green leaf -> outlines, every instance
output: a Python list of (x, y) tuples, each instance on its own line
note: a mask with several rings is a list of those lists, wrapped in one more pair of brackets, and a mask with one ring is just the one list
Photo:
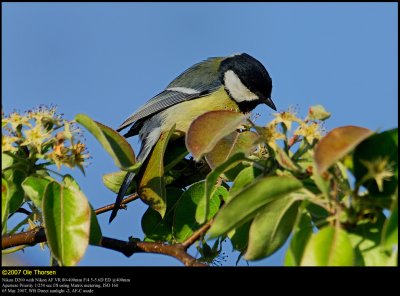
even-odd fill
[[(123, 171), (116, 171), (118, 172), (107, 173), (109, 174), (104, 174), (102, 178), (104, 185), (110, 190), (115, 193), (118, 193), (121, 186), (122, 185), (126, 175), (129, 172)], [(135, 192), (136, 188), (136, 182), (131, 182), (131, 183), (125, 195), (129, 195)]]
[(381, 242), (381, 246), (390, 251), (392, 251), (392, 250), (394, 246), (398, 246), (398, 194), (395, 194), (395, 199), (392, 205), (391, 209), (391, 213), (388, 219), (386, 219), (383, 228)]
[(384, 215), (380, 213), (375, 221), (361, 224), (356, 227), (349, 232), (349, 237), (353, 246), (355, 255), (355, 265), (360, 266), (385, 266), (390, 258), (390, 252), (381, 247), (381, 239), (382, 231), (386, 219)]
[(52, 182), (47, 185), (44, 195), (43, 202), (43, 214), (45, 227), (45, 231), (49, 247), (53, 255), (59, 262), (62, 266), (72, 266), (77, 264), (82, 258), (87, 248), (89, 241), (91, 214), (90, 206), (84, 194), (73, 186), (67, 187), (56, 182)]
[[(89, 203), (90, 211), (90, 227), (89, 244), (94, 245), (99, 245), (102, 237), (102, 233), (98, 221), (96, 214), (92, 206)], [(71, 175), (68, 174), (63, 177), (63, 185), (66, 189), (71, 188), (71, 190), (77, 190), (78, 192), (82, 192), (79, 185), (76, 181)]]
[(396, 248), (395, 251), (393, 251), (391, 256), (388, 261), (387, 260), (386, 266), (396, 266), (397, 268), (398, 264), (398, 248)]
[(247, 159), (248, 160), (237, 162), (239, 163), (234, 164), (230, 167), (227, 168), (223, 173), (223, 178), (229, 181), (234, 181), (238, 174), (244, 169), (252, 165), (253, 163)]
[[(330, 179), (328, 174), (312, 174), (311, 178), (314, 182), (317, 187), (328, 201), (330, 198)], [(316, 168), (314, 164), (313, 169), (314, 172)]]
[(54, 179), (50, 177), (45, 177), (37, 175), (29, 175), (22, 183), (22, 187), (25, 193), (38, 209), (41, 209), (42, 205), (42, 201), (44, 194), (46, 186), (52, 181), (54, 181)]
[(2, 159), (1, 157), (2, 167), (2, 171), (3, 171), (8, 168), (12, 166), (14, 162), (14, 159), (9, 155), (5, 153), (2, 153)]
[(306, 119), (316, 121), (314, 120), (319, 120), (323, 121), (327, 119), (331, 116), (331, 113), (326, 111), (324, 107), (321, 105), (316, 105), (309, 108), (309, 111)]
[(354, 259), (353, 248), (348, 235), (345, 231), (337, 227), (327, 226), (317, 233), (312, 235), (305, 249), (301, 262), (301, 266), (352, 266), (354, 263)]
[(166, 195), (164, 171), (164, 156), (167, 145), (170, 138), (174, 132), (175, 128), (175, 124), (171, 129), (168, 134), (162, 134), (153, 149), (143, 166), (145, 167), (143, 171), (140, 172), (139, 183), (137, 190), (138, 194), (143, 201), (159, 213), (163, 218), (166, 211)]
[(208, 202), (210, 198), (213, 193), (215, 186), (220, 175), (225, 171), (232, 167), (233, 165), (246, 159), (244, 153), (238, 153), (229, 158), (226, 162), (217, 167), (208, 174), (206, 178), (205, 189), (205, 193), (202, 200), (200, 202), (205, 209), (205, 211), (196, 210), (196, 221), (201, 224), (205, 223), (208, 212)]
[(316, 164), (317, 171), (320, 175), (329, 168), (333, 164), (355, 148), (358, 144), (368, 137), (374, 133), (370, 130), (365, 128), (354, 126), (345, 126), (336, 128), (331, 131), (325, 136), (320, 140), (315, 149), (314, 159)]
[(188, 153), (187, 149), (185, 145), (185, 137), (181, 137), (173, 141), (172, 138), (168, 143), (164, 157), (164, 171), (167, 172), (170, 170), (182, 160)]
[(253, 220), (251, 220), (228, 232), (228, 234), (227, 234), (230, 239), (233, 249), (242, 252), (244, 252), (248, 246), (249, 232), (252, 221)]
[(371, 194), (375, 196), (389, 196), (393, 194), (398, 186), (398, 148), (396, 142), (393, 138), (398, 136), (398, 132), (397, 128), (392, 130), (386, 131), (379, 134), (375, 134), (362, 142), (355, 150), (353, 157), (354, 172), (357, 182), (362, 182), (364, 177), (368, 173), (368, 169), (365, 163), (374, 163), (379, 166), (384, 160), (387, 164), (387, 167), (378, 169), (375, 179), (379, 179), (379, 171), (384, 170), (395, 174), (390, 178), (383, 178), (382, 180), (383, 190), (380, 190), (377, 183), (374, 179), (370, 179), (364, 182), (363, 183)]
[(320, 228), (326, 225), (328, 222), (326, 221), (330, 214), (327, 210), (319, 205), (313, 203), (313, 200), (310, 200), (310, 204), (307, 205), (307, 211), (309, 212), (314, 223), (318, 225), (318, 228)]
[(307, 243), (313, 232), (313, 227), (311, 218), (309, 213), (304, 212), (301, 216), (298, 224), (295, 230), (289, 246), (286, 252), (285, 257), (285, 266), (299, 266), (305, 249)]
[(186, 134), (186, 145), (189, 151), (197, 161), (206, 153), (210, 152), (219, 141), (236, 130), (239, 126), (245, 122), (248, 116), (237, 112), (226, 110), (220, 110), (218, 111), (213, 111), (207, 112), (197, 117), (191, 124)]
[(283, 149), (278, 146), (277, 145), (275, 149), (276, 155), (276, 159), (279, 164), (285, 169), (293, 171), (299, 171), (299, 168), (291, 159), (286, 153)]
[(9, 213), (13, 213), (18, 209), (19, 209), (23, 202), (24, 196), (24, 191), (21, 185), (26, 176), (26, 173), (20, 169), (13, 169), (11, 170), (7, 170), (3, 172), (3, 177), (7, 180), (9, 193)]
[(251, 166), (243, 169), (236, 177), (233, 182), (233, 184), (229, 192), (228, 198), (226, 202), (236, 193), (241, 190), (245, 187), (254, 182), (256, 178), (262, 174), (261, 170), (253, 166)]
[(239, 132), (235, 131), (222, 138), (214, 147), (211, 151), (205, 154), (205, 158), (210, 167), (214, 168), (225, 162), (227, 160), (233, 155), (241, 152), (247, 156), (252, 153), (255, 149), (255, 144), (259, 137), (256, 132), (249, 131)]
[(100, 226), (95, 212), (92, 206), (90, 204), (90, 221), (89, 240), (89, 244), (92, 245), (100, 245), (101, 240), (102, 238), (102, 234)]
[[(179, 242), (183, 242), (195, 231), (202, 225), (196, 221), (195, 216), (196, 210), (200, 203), (203, 198), (205, 189), (205, 181), (201, 181), (196, 183), (195, 183), (186, 190), (182, 195), (177, 204), (175, 211), (173, 222), (173, 231), (175, 239)], [(209, 212), (207, 216), (207, 220), (209, 220), (216, 214), (219, 209), (220, 203), (220, 197), (219, 195), (227, 193), (225, 187), (219, 186), (210, 199), (210, 208)]]
[(2, 178), (2, 234), (6, 231), (7, 227), (6, 228), (8, 216), (9, 210), (9, 192), (8, 185), (6, 180)]
[(123, 170), (132, 170), (135, 163), (135, 156), (133, 151), (126, 139), (114, 130), (102, 124), (92, 120), (90, 117), (84, 114), (79, 114), (75, 116), (75, 120), (83, 126), (94, 136), (107, 152), (114, 160), (116, 166)]
[(173, 242), (173, 235), (172, 231), (174, 211), (177, 203), (183, 192), (181, 189), (172, 187), (168, 187), (170, 188), (166, 188), (167, 206), (167, 211), (163, 219), (158, 212), (149, 207), (143, 215), (141, 222), (142, 229), (145, 235), (145, 241), (154, 241)]
[(79, 185), (76, 181), (71, 175), (67, 174), (63, 176), (62, 184), (66, 187), (72, 187), (78, 190), (79, 191), (81, 190)]
[(218, 197), (220, 201), (226, 199), (228, 195), (228, 192), (226, 188), (222, 186), (217, 186), (213, 192), (209, 203), (205, 203), (204, 195), (203, 193), (203, 198), (200, 200), (196, 209), (195, 217), (197, 222), (202, 221), (201, 219), (204, 217), (207, 217), (206, 221), (210, 219), (210, 215), (211, 213), (213, 217), (216, 212), (217, 212), (219, 208), (220, 202), (217, 203), (212, 201), (211, 202), (212, 198)]
[(246, 260), (257, 260), (269, 256), (279, 249), (285, 242), (289, 236), (293, 228), (298, 212), (299, 202), (295, 196), (289, 195), (273, 201), (267, 204), (261, 209), (260, 209), (252, 222), (249, 233), (249, 241), (247, 250), (245, 256)]
[(392, 138), (394, 142), (396, 145), (397, 147), (398, 145), (398, 128), (396, 128), (386, 131)]
[(263, 206), (272, 201), (286, 196), (302, 188), (302, 183), (293, 177), (283, 176), (273, 176), (260, 179), (235, 194), (230, 198), (229, 202), (224, 205), (217, 215), (209, 232), (210, 237), (215, 237), (223, 234), (253, 218)]

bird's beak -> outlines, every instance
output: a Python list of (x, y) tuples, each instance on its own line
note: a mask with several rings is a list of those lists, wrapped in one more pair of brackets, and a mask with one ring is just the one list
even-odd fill
[(276, 107), (271, 98), (267, 98), (264, 102), (265, 104), (274, 110), (277, 111)]

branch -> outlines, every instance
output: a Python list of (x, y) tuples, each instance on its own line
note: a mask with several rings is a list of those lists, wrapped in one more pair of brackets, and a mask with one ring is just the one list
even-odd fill
[(182, 245), (185, 249), (186, 250), (192, 245), (206, 233), (211, 226), (213, 219), (212, 219), (209, 221), (200, 228), (195, 232), (187, 239), (182, 243)]
[[(146, 242), (124, 241), (107, 237), (103, 237), (99, 245), (98, 246), (120, 252), (129, 257), (135, 253), (155, 253), (167, 255), (175, 258), (182, 262), (186, 266), (207, 266), (206, 264), (202, 263), (187, 253), (187, 249), (205, 234), (212, 224), (212, 219), (194, 233), (184, 242), (180, 244), (175, 244), (169, 245), (158, 242)], [(33, 245), (47, 241), (45, 231), (43, 227), (37, 227), (37, 228), (24, 232), (2, 236), (2, 250), (17, 246), (26, 245)], [(113, 209), (115, 205), (111, 204), (95, 210), (95, 214), (101, 214)], [(124, 205), (138, 198), (138, 195), (135, 193), (124, 199), (121, 204)]]
[(153, 242), (136, 242), (132, 241), (128, 242), (106, 237), (103, 237), (100, 243), (100, 246), (123, 253), (125, 256), (129, 257), (135, 253), (155, 253), (167, 255), (175, 258), (182, 262), (186, 266), (208, 266), (205, 264), (200, 262), (186, 252), (186, 248), (181, 244), (177, 244), (169, 245), (161, 243)]
[(31, 230), (14, 234), (9, 235), (7, 234), (2, 236), (2, 250), (16, 246), (23, 245), (32, 245), (46, 241), (46, 237), (45, 233), (44, 228), (40, 227), (38, 227)]
[[(113, 210), (114, 206), (115, 207), (115, 203), (104, 206), (95, 210), (95, 214), (97, 215), (100, 214)], [(138, 198), (138, 194), (136, 193), (134, 193), (132, 194), (126, 198), (123, 199), (121, 203), (121, 208), (125, 208), (125, 204), (126, 204), (137, 199)]]
[[(162, 243), (150, 242), (140, 242), (130, 241), (128, 242), (106, 237), (102, 237), (100, 244), (98, 246), (120, 252), (129, 257), (136, 253), (155, 253), (168, 255), (177, 259), (182, 262), (186, 266), (208, 266), (205, 264), (200, 262), (186, 252), (187, 248), (182, 244), (167, 245)], [(2, 236), (2, 249), (5, 249), (20, 245), (33, 245), (39, 243), (46, 242), (46, 235), (43, 227), (39, 227), (28, 231), (15, 234)]]
[[(44, 228), (38, 226), (37, 228), (24, 232), (13, 234), (8, 235), (8, 234), (2, 236), (2, 250), (16, 246), (23, 245), (32, 245), (46, 241), (46, 237), (45, 235)], [(110, 211), (114, 208), (115, 204), (112, 204), (99, 208), (95, 210), (96, 215), (104, 213)], [(132, 201), (137, 199), (138, 197), (137, 193), (135, 193), (123, 199), (120, 205), (124, 205)]]

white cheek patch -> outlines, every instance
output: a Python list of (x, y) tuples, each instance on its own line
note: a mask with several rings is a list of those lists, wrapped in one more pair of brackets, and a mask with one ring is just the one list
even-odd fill
[(181, 87), (171, 87), (173, 88), (168, 88), (165, 90), (180, 92), (186, 94), (196, 94), (200, 92), (196, 90), (191, 88)]
[(252, 92), (244, 85), (236, 74), (231, 70), (229, 70), (225, 72), (224, 77), (224, 83), (226, 88), (229, 92), (233, 99), (237, 102), (249, 101), (258, 100), (259, 98), (257, 95)]

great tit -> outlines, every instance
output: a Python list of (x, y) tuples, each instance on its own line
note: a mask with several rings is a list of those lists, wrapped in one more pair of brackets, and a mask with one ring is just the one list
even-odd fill
[[(129, 131), (123, 136), (127, 138), (138, 134), (141, 141), (141, 148), (137, 158), (137, 162), (144, 162), (163, 133), (168, 133), (175, 123), (175, 136), (183, 136), (194, 119), (205, 112), (216, 110), (233, 110), (244, 113), (249, 112), (262, 102), (276, 111), (275, 105), (271, 99), (272, 81), (265, 67), (256, 59), (245, 53), (224, 57), (213, 57), (196, 64), (190, 67), (176, 78), (160, 93), (151, 99), (123, 122), (116, 131), (120, 131), (130, 126)], [(120, 205), (135, 174), (128, 172), (118, 194), (109, 222), (114, 219), (119, 209)]]

